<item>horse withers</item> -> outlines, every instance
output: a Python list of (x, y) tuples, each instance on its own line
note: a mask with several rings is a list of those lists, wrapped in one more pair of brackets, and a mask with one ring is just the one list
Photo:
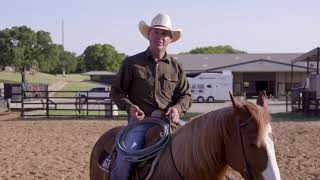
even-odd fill
[[(229, 166), (240, 173), (243, 178), (250, 180), (280, 180), (280, 175), (275, 156), (274, 143), (268, 110), (268, 103), (265, 93), (260, 93), (257, 100), (257, 105), (250, 102), (243, 101), (239, 101), (230, 94), (232, 106), (220, 109), (199, 115), (189, 120), (189, 122), (172, 134), (170, 144), (162, 152), (150, 178), (154, 180), (164, 180), (162, 179), (178, 180), (182, 179), (191, 180), (223, 179)], [(115, 138), (121, 127), (110, 129), (99, 138), (94, 147), (91, 155), (90, 166), (90, 176), (91, 180), (109, 179), (108, 175), (104, 172), (99, 163), (110, 153), (114, 143)], [(135, 175), (129, 179), (138, 179)]]

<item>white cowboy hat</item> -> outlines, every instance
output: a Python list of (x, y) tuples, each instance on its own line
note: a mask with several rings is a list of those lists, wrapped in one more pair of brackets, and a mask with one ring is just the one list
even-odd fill
[(153, 19), (150, 26), (146, 23), (144, 21), (140, 21), (139, 25), (139, 29), (142, 35), (147, 39), (148, 39), (148, 35), (150, 28), (154, 28), (168, 30), (171, 32), (172, 36), (172, 42), (174, 42), (178, 40), (182, 35), (182, 29), (180, 28), (175, 29), (177, 30), (172, 30), (171, 20), (169, 16), (165, 14), (157, 14)]

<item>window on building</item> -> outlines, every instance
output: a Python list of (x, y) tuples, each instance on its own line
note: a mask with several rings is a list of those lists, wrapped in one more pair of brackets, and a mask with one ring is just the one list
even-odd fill
[(205, 85), (204, 87), (204, 84), (198, 84), (198, 88), (200, 89), (204, 89)]

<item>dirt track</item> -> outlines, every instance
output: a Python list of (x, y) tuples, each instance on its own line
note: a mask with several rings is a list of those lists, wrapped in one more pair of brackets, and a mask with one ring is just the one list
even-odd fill
[[(4, 180), (8, 179), (31, 179), (89, 179), (89, 160), (92, 147), (99, 136), (106, 130), (114, 126), (124, 124), (124, 121), (89, 120), (85, 121), (81, 120), (22, 120), (8, 119), (8, 116), (0, 115), (0, 179)], [(320, 141), (320, 117), (319, 121), (307, 122), (275, 122), (272, 123), (273, 129), (277, 137), (276, 150), (281, 175), (283, 180), (306, 179), (320, 179), (320, 151), (319, 147)]]

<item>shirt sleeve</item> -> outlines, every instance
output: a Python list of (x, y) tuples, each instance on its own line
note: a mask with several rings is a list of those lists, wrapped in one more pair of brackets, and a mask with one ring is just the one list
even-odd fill
[(129, 63), (128, 64), (128, 59), (124, 59), (124, 60), (114, 81), (111, 88), (111, 99), (113, 100), (120, 110), (126, 110), (129, 114), (130, 107), (134, 104), (129, 100), (128, 95), (128, 91), (131, 84), (132, 78), (131, 72), (130, 69), (131, 69)]
[(179, 75), (180, 75), (178, 83), (176, 88), (175, 91), (176, 100), (174, 105), (173, 107), (177, 108), (177, 109), (181, 115), (184, 115), (191, 106), (192, 104), (192, 97), (191, 92), (190, 85), (188, 81), (185, 73), (183, 69), (181, 64), (179, 64)]

